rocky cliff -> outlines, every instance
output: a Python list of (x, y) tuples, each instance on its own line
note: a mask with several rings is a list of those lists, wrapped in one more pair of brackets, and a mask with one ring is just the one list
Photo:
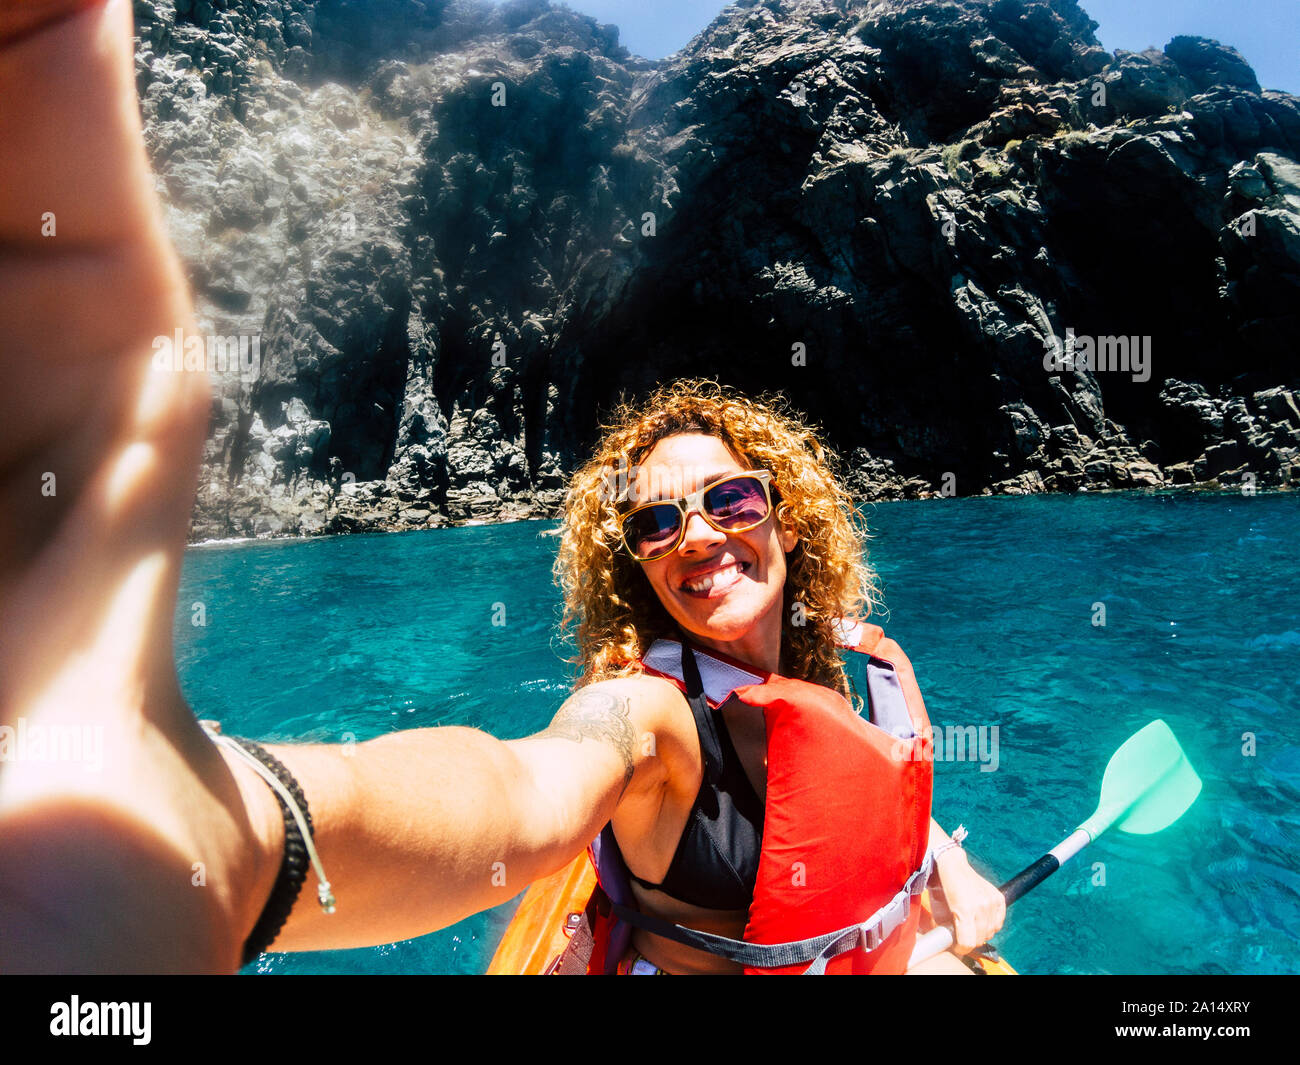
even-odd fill
[(1106, 53), (1074, 0), (740, 0), (678, 54), (656, 63), (628, 55), (614, 28), (540, 0), (492, 4), (467, 0), (137, 0), (137, 71), (148, 140), (172, 232), (193, 280), (208, 363), (218, 362), (219, 393), (194, 522), (195, 538), (434, 526), (452, 521), (551, 515), (610, 402), (677, 375), (706, 374), (756, 390), (780, 390), (824, 424), (864, 498), (1193, 484), (1300, 485), (1300, 98), (1262, 89), (1238, 52), (1209, 40), (1178, 36), (1161, 51)]

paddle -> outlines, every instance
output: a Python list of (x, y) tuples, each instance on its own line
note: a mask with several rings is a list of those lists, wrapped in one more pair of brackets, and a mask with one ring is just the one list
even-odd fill
[[(1153, 834), (1173, 825), (1192, 804), (1201, 790), (1201, 782), (1169, 727), (1161, 720), (1154, 720), (1128, 739), (1111, 758), (1103, 777), (1100, 800), (1096, 811), (1061, 843), (999, 887), (1009, 905), (1056, 871), (1062, 864), (1111, 827), (1133, 834)], [(952, 929), (942, 925), (918, 939), (908, 964), (909, 969), (950, 947), (955, 942)]]

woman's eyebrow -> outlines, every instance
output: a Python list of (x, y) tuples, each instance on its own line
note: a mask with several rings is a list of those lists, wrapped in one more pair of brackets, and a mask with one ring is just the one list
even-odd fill
[(723, 469), (699, 474), (695, 482), (692, 491), (696, 491), (700, 488), (711, 484), (716, 481), (726, 477), (734, 475), (742, 471), (735, 471)]
[[(662, 500), (674, 498), (671, 493), (680, 491), (682, 497), (689, 494), (683, 485), (682, 475), (695, 472), (693, 467), (684, 469), (680, 468), (655, 473), (650, 478), (651, 484), (655, 486), (654, 493), (658, 499)], [(720, 479), (739, 474), (742, 470), (715, 469), (715, 470), (697, 474), (691, 492), (697, 491), (701, 486), (707, 486)]]

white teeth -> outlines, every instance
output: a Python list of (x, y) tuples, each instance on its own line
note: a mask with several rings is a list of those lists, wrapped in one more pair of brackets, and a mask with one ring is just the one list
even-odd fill
[(684, 585), (685, 590), (697, 593), (710, 590), (716, 582), (722, 581), (728, 583), (738, 578), (742, 568), (740, 564), (732, 564), (724, 569), (708, 574), (695, 582), (689, 582)]

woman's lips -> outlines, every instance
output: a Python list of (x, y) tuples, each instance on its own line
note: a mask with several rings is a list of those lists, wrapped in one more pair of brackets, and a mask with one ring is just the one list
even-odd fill
[(688, 581), (683, 582), (681, 588), (682, 593), (691, 597), (705, 599), (723, 595), (740, 580), (742, 575), (749, 570), (751, 564), (735, 562)]

